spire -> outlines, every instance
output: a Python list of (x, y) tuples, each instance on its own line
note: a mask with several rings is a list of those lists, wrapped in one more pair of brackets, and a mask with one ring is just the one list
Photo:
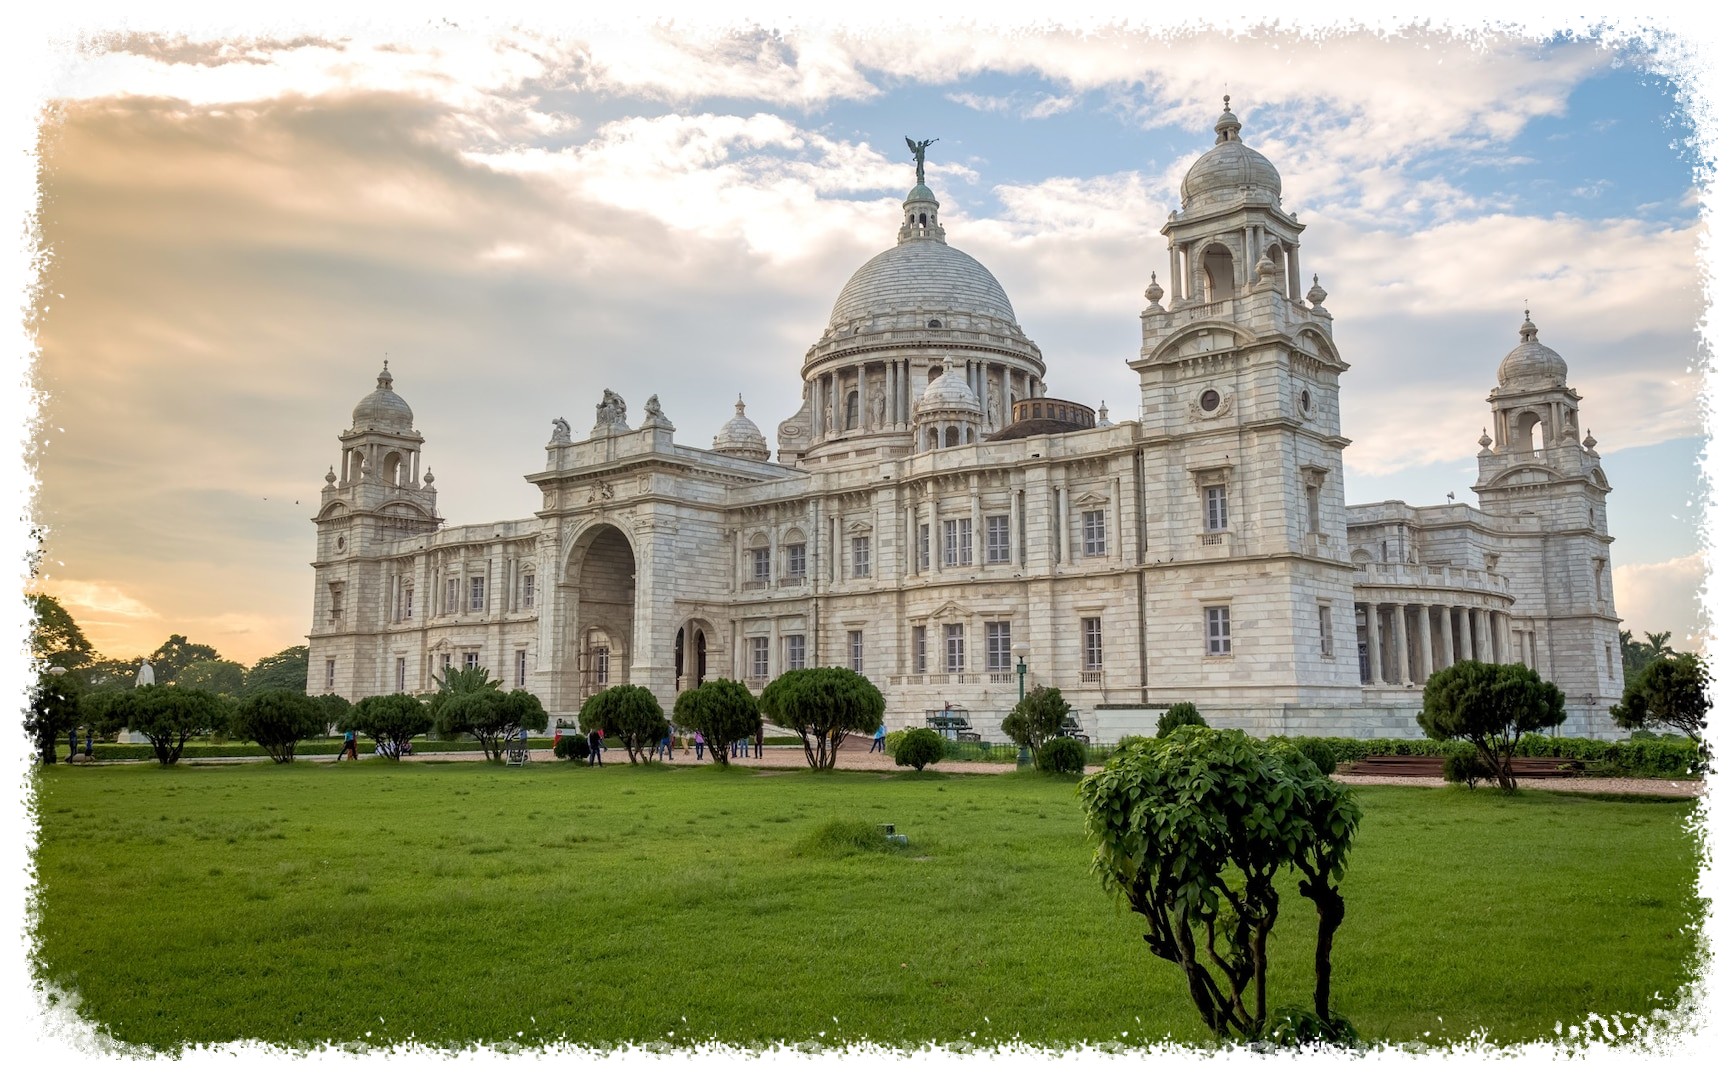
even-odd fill
[(1521, 343), (1532, 342), (1536, 341), (1538, 337), (1538, 329), (1531, 319), (1530, 309), (1526, 307), (1524, 311), (1524, 320), (1519, 330)]
[(945, 243), (945, 231), (939, 220), (939, 205), (936, 195), (919, 179), (917, 185), (911, 189), (902, 205), (902, 217), (898, 238), (900, 244), (915, 240), (937, 240)]
[(1223, 99), (1224, 109), (1215, 126), (1218, 144), (1229, 141), (1240, 141), (1239, 133), (1242, 125), (1230, 109), (1230, 97), (1226, 93)]

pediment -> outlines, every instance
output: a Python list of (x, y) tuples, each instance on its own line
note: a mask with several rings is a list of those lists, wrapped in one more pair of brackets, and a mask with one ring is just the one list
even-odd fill
[(925, 617), (927, 621), (954, 620), (968, 620), (974, 617), (976, 613), (955, 601), (949, 601), (935, 609)]
[(1092, 491), (1077, 495), (1072, 501), (1075, 507), (1091, 509), (1103, 507), (1109, 503), (1109, 499), (1100, 493)]
[(856, 521), (847, 526), (846, 533), (852, 536), (866, 535), (872, 532), (872, 526), (868, 523), (864, 521)]

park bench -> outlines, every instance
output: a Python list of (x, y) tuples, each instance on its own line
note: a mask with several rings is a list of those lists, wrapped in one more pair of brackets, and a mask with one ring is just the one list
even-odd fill
[(957, 741), (980, 742), (980, 734), (973, 731), (969, 721), (969, 714), (967, 710), (948, 705), (944, 708), (927, 710), (925, 714), (927, 725), (941, 733), (945, 738)]

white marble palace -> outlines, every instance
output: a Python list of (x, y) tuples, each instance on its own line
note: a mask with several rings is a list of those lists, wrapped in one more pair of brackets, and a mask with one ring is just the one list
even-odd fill
[(326, 474), (318, 516), (309, 692), (360, 696), (428, 690), (443, 665), (479, 666), (537, 694), (556, 720), (572, 718), (590, 693), (623, 680), (650, 687), (668, 709), (679, 691), (708, 678), (735, 677), (755, 689), (792, 667), (851, 666), (883, 689), (890, 727), (921, 724), (927, 709), (962, 707), (991, 738), (1019, 693), (1017, 670), (1065, 692), (1093, 739), (1148, 732), (1168, 703), (1193, 700), (1210, 723), (1254, 732), (1411, 736), (1428, 673), (1464, 657), (1529, 664), (1566, 692), (1569, 734), (1606, 735), (1622, 683), (1605, 506), (1609, 488), (1561, 356), (1543, 344), (1527, 311), (1516, 346), (1498, 365), (1474, 488), (1480, 505), (1345, 504), (1339, 386), (1347, 371), (1317, 277), (1304, 289), (1299, 221), (1282, 208), (1279, 172), (1245, 143), (1226, 99), (1214, 146), (1192, 166), (1166, 224), (1168, 283), (1144, 290), (1137, 419), (1113, 423), (1090, 407), (1047, 396), (1045, 364), (993, 273), (949, 243), (917, 143), (917, 182), (905, 200), (894, 243), (849, 278), (802, 366), (803, 406), (777, 427), (776, 455), (739, 400), (708, 449), (682, 446), (653, 396), (635, 428), (620, 397), (607, 389), (587, 435), (558, 420), (521, 520), (445, 526), (410, 408), (384, 370), (340, 437), (342, 465)]

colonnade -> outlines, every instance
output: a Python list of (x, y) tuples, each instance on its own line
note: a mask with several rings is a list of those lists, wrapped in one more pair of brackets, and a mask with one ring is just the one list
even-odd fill
[(1363, 683), (1404, 685), (1424, 683), (1433, 672), (1464, 658), (1499, 663), (1510, 662), (1511, 620), (1505, 611), (1479, 606), (1371, 602), (1356, 604), (1358, 627), (1365, 627), (1366, 660)]
[[(930, 368), (942, 365), (939, 359), (904, 359), (850, 363), (812, 377), (806, 389), (809, 419), (816, 441), (845, 435), (909, 429)], [(1038, 396), (1039, 383), (1035, 375), (1016, 366), (977, 359), (964, 359), (959, 371), (984, 408), (983, 429), (990, 432), (1008, 425), (1012, 401)], [(858, 394), (856, 417), (850, 417), (847, 406), (849, 392)]]

